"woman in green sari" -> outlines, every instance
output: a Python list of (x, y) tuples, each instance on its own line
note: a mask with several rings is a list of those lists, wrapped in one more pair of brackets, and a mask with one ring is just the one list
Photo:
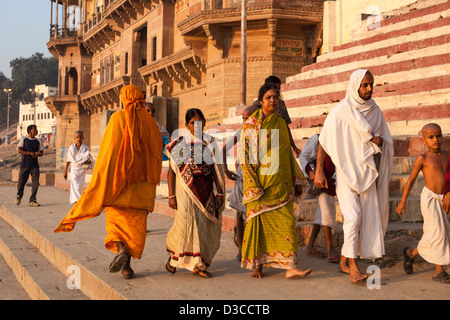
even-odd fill
[(280, 95), (278, 88), (274, 85), (268, 84), (261, 87), (258, 98), (262, 107), (255, 112), (244, 125), (241, 137), (242, 147), (238, 150), (244, 176), (244, 187), (243, 202), (247, 208), (245, 229), (243, 242), (241, 267), (253, 270), (252, 278), (262, 278), (262, 266), (286, 269), (286, 278), (304, 277), (311, 273), (311, 269), (303, 270), (297, 268), (298, 258), (298, 245), (295, 221), (293, 214), (293, 200), (302, 195), (302, 186), (306, 181), (292, 152), (287, 125), (283, 119), (277, 116), (275, 112), (279, 105)]

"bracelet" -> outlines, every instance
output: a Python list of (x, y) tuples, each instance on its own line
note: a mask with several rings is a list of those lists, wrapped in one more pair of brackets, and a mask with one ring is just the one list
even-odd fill
[(176, 197), (176, 195), (171, 195), (173, 196), (168, 196), (168, 199), (171, 199)]
[(223, 194), (219, 194), (219, 193), (215, 195), (218, 197), (223, 197), (225, 195)]
[(446, 194), (445, 193), (444, 198), (449, 199), (450, 199), (450, 196), (446, 196), (448, 195)]

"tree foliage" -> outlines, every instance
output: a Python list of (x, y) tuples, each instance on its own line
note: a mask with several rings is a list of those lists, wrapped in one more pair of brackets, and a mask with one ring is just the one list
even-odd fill
[(27, 58), (19, 57), (10, 61), (11, 73), (11, 79), (9, 79), (0, 71), (0, 127), (6, 126), (7, 104), (7, 95), (2, 89), (7, 88), (12, 89), (11, 100), (10, 119), (10, 123), (18, 122), (19, 108), (19, 102), (25, 103), (29, 103), (33, 100), (33, 96), (28, 89), (34, 89), (35, 85), (43, 84), (56, 87), (58, 83), (58, 60), (52, 57), (47, 58), (41, 53), (36, 52), (31, 57)]

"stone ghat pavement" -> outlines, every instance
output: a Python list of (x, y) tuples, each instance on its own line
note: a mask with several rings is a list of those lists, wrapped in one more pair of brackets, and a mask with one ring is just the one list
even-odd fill
[[(0, 186), (0, 252), (3, 257), (31, 299), (70, 300), (98, 299), (159, 300), (247, 300), (359, 299), (449, 299), (448, 286), (431, 281), (434, 267), (426, 263), (418, 263), (414, 275), (405, 275), (400, 264), (380, 269), (380, 289), (370, 289), (365, 285), (351, 285), (348, 276), (337, 271), (337, 265), (306, 255), (304, 247), (299, 248), (299, 268), (312, 268), (312, 274), (304, 279), (286, 280), (283, 270), (264, 268), (265, 277), (259, 280), (250, 278), (250, 271), (241, 269), (235, 258), (237, 251), (231, 232), (223, 232), (220, 248), (209, 270), (214, 275), (210, 280), (196, 277), (186, 270), (178, 270), (175, 275), (169, 274), (164, 267), (168, 257), (165, 247), (166, 235), (172, 224), (172, 218), (160, 210), (149, 214), (147, 241), (142, 260), (132, 260), (132, 267), (137, 275), (134, 279), (124, 280), (119, 273), (115, 274), (108, 273), (108, 266), (115, 254), (104, 248), (105, 227), (104, 215), (90, 220), (79, 222), (72, 233), (53, 233), (54, 229), (63, 217), (70, 209), (68, 192), (54, 187), (44, 186), (39, 189), (38, 196), (41, 207), (29, 208), (26, 200), (30, 194), (30, 188), (26, 188), (22, 205), (15, 205), (16, 188), (12, 186)], [(73, 275), (79, 275), (80, 289), (68, 289), (67, 279)], [(6, 287), (7, 281), (0, 281), (0, 298), (11, 286)], [(361, 268), (364, 272), (371, 264), (361, 260)]]

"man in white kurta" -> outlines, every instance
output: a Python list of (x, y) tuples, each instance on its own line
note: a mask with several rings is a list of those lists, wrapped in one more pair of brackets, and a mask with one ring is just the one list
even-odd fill
[(78, 201), (83, 191), (84, 183), (86, 175), (86, 172), (89, 168), (91, 171), (94, 167), (94, 161), (93, 156), (90, 152), (88, 146), (82, 143), (83, 137), (83, 133), (78, 130), (75, 134), (75, 143), (70, 146), (68, 150), (66, 167), (64, 175), (65, 179), (67, 176), (67, 168), (69, 164), (71, 168), (70, 193), (70, 203), (72, 204)]
[[(344, 239), (341, 255), (340, 270), (350, 274), (350, 281), (355, 282), (363, 281), (368, 277), (360, 273), (356, 261), (358, 254), (363, 258), (380, 258), (385, 254), (384, 241), (389, 215), (389, 198), (388, 191), (393, 155), (393, 142), (388, 128), (380, 108), (371, 97), (373, 90), (373, 77), (368, 70), (359, 69), (352, 73), (345, 98), (328, 115), (321, 132), (319, 140), (320, 144), (319, 151), (321, 147), (330, 156), (336, 167), (336, 192), (344, 219), (343, 225)], [(315, 183), (317, 187), (324, 187), (323, 172), (318, 159)]]

